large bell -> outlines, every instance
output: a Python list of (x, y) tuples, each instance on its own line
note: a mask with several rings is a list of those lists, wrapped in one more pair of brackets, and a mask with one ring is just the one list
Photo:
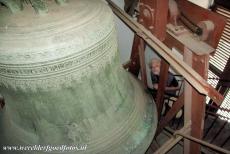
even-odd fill
[(48, 8), (48, 12), (41, 15), (37, 14), (29, 4), (23, 4), (23, 10), (13, 14), (7, 7), (7, 1), (2, 1), (4, 5), (0, 5), (0, 93), (5, 99), (6, 106), (0, 110), (0, 143), (1, 149), (0, 153), (20, 153), (43, 154), (48, 152), (44, 150), (36, 151), (10, 151), (3, 146), (32, 146), (36, 145), (44, 146), (48, 145), (52, 146), (71, 145), (88, 145), (85, 150), (74, 149), (67, 151), (60, 151), (53, 149), (47, 153), (67, 153), (110, 154), (126, 154), (130, 153), (143, 154), (148, 147), (154, 135), (157, 122), (157, 116), (154, 102), (147, 96), (139, 82), (131, 75), (126, 72), (120, 65), (117, 44), (117, 39), (115, 27), (113, 19), (113, 14), (105, 2), (97, 0), (69, 0), (66, 4), (59, 6), (53, 1), (47, 0), (46, 5)]

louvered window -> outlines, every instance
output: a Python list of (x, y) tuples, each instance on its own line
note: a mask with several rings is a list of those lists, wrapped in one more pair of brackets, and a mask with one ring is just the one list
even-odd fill
[[(225, 99), (221, 106), (222, 108), (226, 109), (230, 109), (230, 89), (227, 93), (227, 96), (226, 94)], [(228, 120), (230, 123), (229, 117), (230, 119), (230, 112), (228, 111), (226, 111), (219, 109), (217, 113), (218, 114), (224, 116), (220, 118), (226, 120)], [(228, 117), (229, 118), (224, 118), (224, 117)]]
[(223, 72), (224, 69), (226, 65), (230, 55), (230, 12), (226, 10), (218, 7), (216, 12), (228, 18), (227, 21), (227, 23), (224, 30), (220, 40), (215, 54), (210, 60), (210, 64), (215, 67), (215, 68), (221, 72)]
[[(216, 74), (209, 70), (208, 73), (208, 78), (209, 76), (208, 82), (209, 84), (215, 88), (216, 88), (217, 85), (219, 81), (219, 78)], [(206, 103), (208, 104), (210, 100), (209, 96), (208, 98), (207, 96)]]
[[(210, 69), (208, 73), (209, 78), (208, 81), (215, 89), (221, 79), (219, 77), (222, 75), (223, 71), (226, 71), (226, 66), (229, 60), (230, 54), (230, 11), (226, 9), (219, 7), (218, 6), (216, 12), (226, 17), (227, 19), (227, 23), (224, 30), (218, 45), (215, 55), (210, 57)], [(229, 109), (230, 111), (230, 93), (229, 88), (228, 86), (224, 101), (223, 102), (221, 106), (223, 108)], [(226, 116), (230, 118), (230, 113), (226, 111), (224, 111), (218, 110), (217, 113), (221, 115), (226, 117)], [(207, 99), (207, 104), (210, 100), (211, 99)]]
[(215, 89), (217, 85), (219, 80), (219, 77), (213, 73), (213, 72), (209, 70), (208, 73), (209, 74), (209, 78), (208, 83), (214, 87)]

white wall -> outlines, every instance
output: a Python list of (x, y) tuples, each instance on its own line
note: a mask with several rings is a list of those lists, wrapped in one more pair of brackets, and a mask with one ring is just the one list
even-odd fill
[[(134, 34), (119, 18), (115, 15), (115, 20), (117, 29), (118, 37), (118, 42), (120, 55), (121, 59), (121, 63), (124, 63), (128, 61), (130, 57), (132, 46), (133, 42)], [(124, 0), (111, 0), (115, 3), (121, 8), (123, 9), (124, 7)]]
[(188, 0), (191, 2), (197, 5), (207, 9), (213, 4), (214, 0)]

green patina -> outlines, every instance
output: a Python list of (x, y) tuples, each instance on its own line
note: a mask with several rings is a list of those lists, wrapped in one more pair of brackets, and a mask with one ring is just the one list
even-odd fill
[[(25, 0), (0, 0), (0, 3), (4, 4), (6, 6), (10, 9), (12, 13), (16, 13), (23, 10), (23, 6), (25, 2)], [(46, 4), (45, 0), (28, 0), (31, 4), (34, 9), (37, 13), (43, 15), (41, 14), (46, 14), (48, 12), (48, 8)], [(60, 5), (62, 5), (66, 4), (67, 0), (55, 0), (56, 3)]]
[(12, 13), (16, 13), (22, 10), (23, 8), (22, 1), (20, 0), (0, 0), (0, 3), (4, 4), (6, 6), (10, 9)]
[[(4, 30), (0, 31), (1, 35), (10, 38), (2, 39), (4, 43), (0, 43), (0, 56), (10, 60), (1, 61), (0, 67), (6, 71), (0, 71), (0, 92), (5, 98), (6, 104), (3, 110), (0, 110), (0, 146), (5, 145), (20, 145), (24, 146), (33, 145), (66, 145), (87, 144), (87, 150), (82, 152), (88, 154), (94, 153), (107, 154), (111, 153), (134, 154), (144, 153), (151, 142), (156, 129), (157, 121), (155, 104), (151, 100), (145, 92), (140, 82), (121, 67), (117, 46), (116, 37), (112, 15), (112, 11), (102, 1), (80, 0), (68, 0), (69, 5), (61, 7), (51, 3), (49, 5), (51, 13), (41, 17), (31, 14), (31, 23), (27, 24), (29, 20), (25, 20), (21, 27), (13, 23), (21, 14), (12, 15), (5, 9), (1, 10), (0, 25)], [(52, 27), (52, 31), (44, 31), (50, 35), (45, 37), (34, 32), (29, 25), (34, 22), (39, 24), (34, 24), (35, 27), (40, 24), (43, 26), (53, 23)], [(46, 4), (39, 0), (31, 4), (38, 8), (37, 13), (46, 12)], [(24, 47), (29, 43), (40, 42), (40, 46), (47, 52), (42, 52), (43, 49), (37, 48), (33, 46), (34, 51), (28, 52)], [(15, 49), (21, 48), (20, 53), (12, 48), (3, 52), (7, 43), (6, 39), (16, 41), (15, 45)], [(82, 51), (68, 44), (78, 35), (78, 41), (83, 43), (78, 45), (82, 46)], [(23, 29), (26, 24), (31, 37), (27, 33), (20, 33), (20, 35), (14, 35), (14, 29)], [(85, 12), (85, 16), (78, 16), (78, 12), (74, 11), (69, 14), (68, 11), (75, 10), (75, 6), (86, 6), (83, 8), (78, 8), (79, 13)], [(67, 15), (58, 20), (55, 15), (55, 11), (60, 17), (61, 13), (67, 11)], [(11, 58), (18, 54), (26, 55), (26, 59)], [(59, 25), (63, 18), (68, 19), (69, 16), (73, 16), (70, 21), (66, 20), (59, 28)], [(56, 37), (63, 37), (65, 42), (58, 42), (54, 41)], [(26, 41), (16, 43), (21, 35)], [(64, 51), (55, 50), (62, 43)], [(33, 56), (39, 54), (46, 55), (44, 59)], [(82, 28), (75, 25), (83, 20), (87, 20), (83, 24), (79, 24)], [(26, 6), (23, 13), (32, 11)], [(66, 1), (57, 0), (60, 5)], [(60, 35), (68, 31), (72, 32), (65, 35)], [(47, 19), (40, 23), (36, 20)], [(44, 151), (35, 152), (39, 154), (44, 154)], [(81, 152), (70, 152), (70, 154), (81, 153)], [(0, 0), (2, 3), (7, 1)], [(85, 28), (87, 25), (92, 27)], [(89, 42), (87, 38), (91, 38)]]

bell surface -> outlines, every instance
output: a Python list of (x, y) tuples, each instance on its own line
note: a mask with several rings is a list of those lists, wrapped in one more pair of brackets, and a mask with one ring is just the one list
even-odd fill
[[(47, 0), (48, 14), (38, 15), (29, 4), (24, 4), (23, 10), (13, 14), (11, 11), (4, 6), (0, 6), (0, 94), (4, 97), (6, 105), (0, 112), (0, 139), (1, 153), (31, 154), (62, 153), (75, 154), (75, 153), (98, 154), (140, 154), (144, 153), (152, 141), (157, 125), (157, 114), (155, 104), (149, 96), (147, 95), (139, 81), (122, 68), (119, 59), (116, 31), (112, 12), (105, 2), (98, 0), (70, 0), (64, 5), (59, 6), (53, 1)], [(2, 149), (6, 146), (14, 146), (21, 147), (30, 146), (38, 149), (24, 151), (17, 149), (17, 151)], [(60, 147), (62, 146), (85, 146), (85, 149), (51, 149), (51, 147)], [(39, 147), (50, 145), (50, 149), (39, 149)]]

